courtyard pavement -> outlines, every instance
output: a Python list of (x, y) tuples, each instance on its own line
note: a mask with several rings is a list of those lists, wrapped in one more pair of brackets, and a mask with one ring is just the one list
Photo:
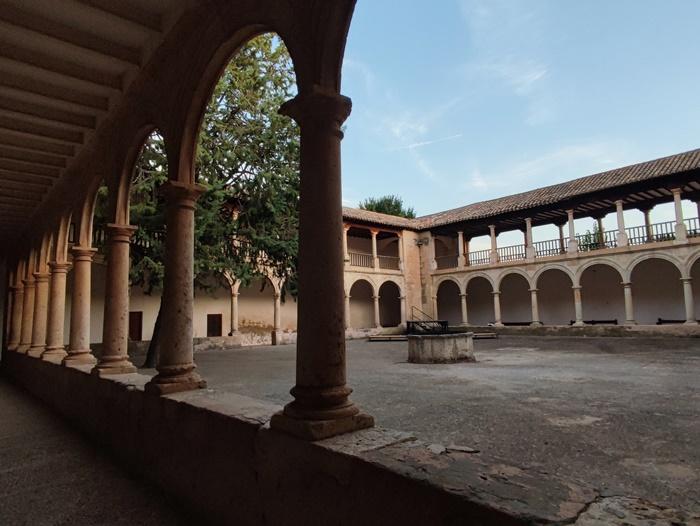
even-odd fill
[[(348, 382), (355, 390), (352, 398), (383, 427), (412, 432), (420, 440), (443, 445), (459, 445), (473, 448), (487, 461), (502, 462), (575, 481), (599, 490), (604, 495), (634, 496), (696, 514), (700, 511), (700, 338), (570, 338), (506, 336), (496, 340), (475, 341), (477, 362), (446, 365), (419, 365), (406, 363), (407, 342), (370, 343), (362, 340), (348, 341)], [(282, 404), (290, 400), (289, 389), (294, 383), (295, 346), (250, 347), (198, 352), (195, 361), (212, 389), (229, 391)]]

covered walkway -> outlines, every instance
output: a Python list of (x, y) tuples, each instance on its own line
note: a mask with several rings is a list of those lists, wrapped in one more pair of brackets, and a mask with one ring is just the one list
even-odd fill
[(183, 525), (192, 523), (168, 500), (152, 486), (133, 478), (117, 465), (98, 448), (78, 434), (61, 419), (47, 410), (45, 406), (0, 377), (0, 525), (74, 525)]

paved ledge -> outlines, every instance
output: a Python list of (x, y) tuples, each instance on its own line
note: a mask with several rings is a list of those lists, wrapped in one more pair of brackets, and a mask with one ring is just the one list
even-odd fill
[[(507, 326), (503, 327), (485, 326), (463, 326), (465, 330), (476, 333), (485, 332), (494, 332), (500, 335), (525, 336), (587, 337), (656, 337), (660, 338), (673, 337), (679, 337), (700, 338), (700, 325), (688, 325), (681, 324), (677, 325), (591, 325), (583, 327), (565, 326)], [(460, 326), (452, 326), (451, 330), (458, 330)]]
[[(562, 480), (547, 473), (482, 460), (468, 448), (424, 443), (405, 433), (376, 428), (313, 443), (304, 442), (269, 429), (269, 420), (280, 406), (247, 397), (211, 390), (181, 393), (160, 398), (144, 394), (143, 387), (149, 377), (139, 374), (121, 375), (106, 379), (90, 375), (85, 369), (67, 368), (14, 353), (4, 353), (2, 372), (52, 407), (99, 443), (109, 447), (128, 468), (144, 475), (199, 514), (203, 522), (250, 525), (299, 525), (486, 524), (509, 525), (532, 524), (596, 524), (577, 522), (594, 512), (592, 521), (612, 510), (606, 525), (629, 519), (642, 504), (632, 499), (612, 506), (593, 506), (607, 498), (579, 484)], [(659, 510), (676, 518), (680, 516), (672, 510)]]

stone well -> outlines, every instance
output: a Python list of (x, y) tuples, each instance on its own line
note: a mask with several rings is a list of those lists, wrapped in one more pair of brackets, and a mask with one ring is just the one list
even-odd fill
[(473, 332), (466, 333), (440, 334), (408, 335), (408, 361), (411, 363), (453, 363), (461, 361), (476, 361), (474, 354), (473, 337)]

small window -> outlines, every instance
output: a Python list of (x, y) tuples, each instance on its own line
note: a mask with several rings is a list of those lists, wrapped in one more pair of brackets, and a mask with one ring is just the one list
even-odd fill
[(142, 341), (143, 311), (130, 311), (129, 314), (128, 331), (129, 339), (133, 341)]
[(207, 337), (218, 337), (222, 336), (222, 314), (207, 314)]

